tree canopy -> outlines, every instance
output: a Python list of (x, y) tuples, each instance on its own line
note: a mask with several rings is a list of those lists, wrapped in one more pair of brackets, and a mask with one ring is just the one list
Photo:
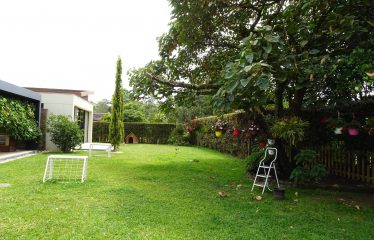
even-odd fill
[(162, 99), (165, 105), (178, 105), (193, 104), (199, 95), (213, 96), (212, 100), (215, 110), (224, 111), (239, 109), (249, 110), (253, 108), (260, 108), (266, 104), (274, 103), (278, 114), (281, 115), (285, 101), (289, 106), (296, 116), (304, 106), (320, 106), (331, 105), (373, 97), (373, 58), (374, 40), (373, 35), (374, 11), (370, 0), (335, 0), (331, 1), (315, 0), (227, 0), (194, 1), (190, 0), (181, 1), (170, 0), (171, 7), (173, 8), (169, 31), (159, 38), (159, 60), (149, 62), (146, 66), (129, 71), (130, 82), (136, 95), (147, 95)]

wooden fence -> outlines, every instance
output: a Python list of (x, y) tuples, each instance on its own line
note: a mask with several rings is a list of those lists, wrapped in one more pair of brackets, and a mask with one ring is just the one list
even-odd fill
[(318, 161), (323, 164), (324, 164), (330, 175), (340, 176), (349, 179), (353, 180), (367, 183), (374, 184), (374, 152), (370, 151), (352, 151), (344, 149), (340, 147), (330, 146), (324, 146), (322, 147), (313, 148), (315, 149), (319, 155)]

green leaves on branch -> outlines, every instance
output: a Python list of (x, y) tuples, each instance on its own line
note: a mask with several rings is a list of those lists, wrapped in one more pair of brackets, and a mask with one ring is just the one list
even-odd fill
[(28, 103), (13, 99), (8, 99), (0, 96), (0, 131), (4, 131), (18, 140), (35, 140), (39, 138), (41, 134), (35, 119), (34, 106)]
[(274, 137), (283, 140), (292, 146), (295, 146), (300, 142), (304, 140), (304, 136), (305, 130), (309, 125), (309, 123), (297, 117), (292, 117), (288, 118), (284, 118), (277, 120), (271, 129), (271, 132)]

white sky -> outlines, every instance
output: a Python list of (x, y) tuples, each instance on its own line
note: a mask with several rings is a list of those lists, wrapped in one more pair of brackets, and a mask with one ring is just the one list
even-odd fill
[(158, 48), (156, 38), (168, 30), (168, 25), (170, 18), (170, 8), (167, 0), (0, 0), (0, 79), (24, 87), (39, 87), (90, 90), (96, 92), (89, 99), (96, 101), (105, 98), (110, 99), (114, 89), (116, 59), (120, 55), (122, 59), (123, 65), (123, 73), (122, 77), (124, 86), (128, 86), (126, 73), (129, 68), (142, 66), (151, 60), (158, 58)]

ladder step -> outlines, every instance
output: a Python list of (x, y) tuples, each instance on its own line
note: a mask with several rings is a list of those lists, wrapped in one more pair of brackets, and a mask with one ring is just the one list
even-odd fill
[(258, 184), (257, 183), (253, 184), (256, 186), (263, 187), (265, 186), (262, 184)]
[(259, 166), (259, 168), (270, 169), (268, 168), (272, 168), (274, 167), (266, 166)]
[[(258, 174), (257, 177), (259, 177), (266, 178), (267, 176), (266, 175)], [(269, 175), (269, 177), (270, 177), (270, 176)]]

